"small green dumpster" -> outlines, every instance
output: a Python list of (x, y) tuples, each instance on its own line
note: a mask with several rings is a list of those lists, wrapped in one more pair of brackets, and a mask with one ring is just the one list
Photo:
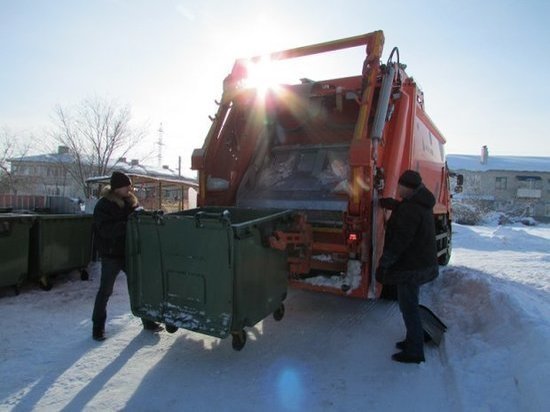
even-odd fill
[(92, 228), (92, 215), (78, 214), (38, 214), (30, 234), (29, 267), (29, 278), (40, 282), (41, 287), (45, 290), (50, 290), (52, 286), (50, 275), (80, 269), (82, 281), (88, 279), (87, 267), (91, 258)]
[(277, 229), (281, 229), (293, 219), (291, 211), (258, 210), (234, 208), (199, 208), (171, 214), (138, 213), (131, 216), (128, 223), (126, 248), (127, 270), (132, 311), (136, 316), (165, 323), (168, 332), (175, 332), (178, 327), (222, 338), (232, 335), (234, 350), (241, 350), (247, 340), (244, 327), (252, 326), (270, 314), (277, 320), (282, 319), (284, 312), (283, 301), (286, 297), (288, 281), (288, 270), (286, 253), (269, 247), (269, 237)]
[(0, 213), (0, 287), (13, 286), (17, 295), (21, 284), (27, 278), (28, 270), (29, 233), (35, 217), (31, 215), (8, 213)]

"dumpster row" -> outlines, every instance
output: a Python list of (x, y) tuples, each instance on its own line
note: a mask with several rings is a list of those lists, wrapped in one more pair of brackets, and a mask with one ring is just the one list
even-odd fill
[(27, 280), (38, 281), (43, 290), (50, 290), (52, 286), (51, 275), (77, 269), (81, 271), (81, 277), (84, 281), (89, 278), (86, 269), (91, 258), (92, 242), (92, 216), (68, 214), (52, 215), (5, 213), (0, 213), (0, 287), (13, 287), (18, 295), (20, 286)]
[[(232, 337), (232, 347), (240, 351), (246, 344), (245, 326), (250, 328), (271, 314), (276, 321), (282, 320), (285, 312), (284, 301), (287, 295), (288, 271), (286, 252), (270, 247), (270, 238), (275, 231), (287, 229), (292, 223), (293, 215), (291, 211), (209, 207), (168, 214), (157, 212), (136, 212), (129, 217), (126, 234), (126, 268), (132, 313), (138, 317), (164, 323), (168, 332), (173, 333), (181, 328), (220, 338)], [(52, 286), (50, 276), (56, 273), (80, 269), (82, 279), (88, 279), (85, 270), (90, 260), (92, 251), (92, 217), (88, 215), (30, 215), (0, 213), (0, 287), (13, 285), (17, 289), (26, 279), (38, 281), (43, 289), (49, 290)]]

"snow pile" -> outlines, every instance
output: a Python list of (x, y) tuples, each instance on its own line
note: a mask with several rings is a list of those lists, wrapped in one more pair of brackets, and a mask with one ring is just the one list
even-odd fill
[(450, 266), (443, 269), (440, 277), (421, 289), (421, 301), (436, 312), (449, 327), (441, 346), (426, 345), (427, 362), (419, 365), (404, 365), (390, 361), (395, 341), (402, 339), (404, 329), (396, 302), (360, 300), (298, 290), (289, 290), (285, 316), (280, 323), (269, 317), (248, 330), (248, 342), (241, 352), (232, 351), (230, 339), (219, 339), (183, 330), (155, 335), (142, 330), (140, 321), (130, 314), (125, 278), (120, 275), (108, 308), (107, 340), (101, 344), (92, 340), (90, 316), (98, 283), (98, 265), (91, 266), (91, 282), (81, 282), (77, 273), (57, 278), (52, 292), (44, 292), (29, 284), (15, 298), (6, 290), (0, 291), (0, 327), (3, 331), (0, 354), (0, 410), (93, 411), (116, 410), (142, 411), (197, 410), (251, 411), (354, 410), (383, 411), (402, 410), (427, 411), (550, 411), (550, 225), (518, 226), (455, 226), (453, 255)]
[(490, 274), (463, 267), (453, 267), (443, 270), (438, 282), (430, 286), (425, 297), (430, 306), (445, 319), (452, 318), (453, 322), (446, 336), (445, 360), (453, 374), (464, 410), (471, 410), (467, 405), (477, 405), (483, 410), (499, 411), (546, 410), (550, 403), (550, 397), (543, 386), (550, 382), (550, 310), (548, 299), (533, 303), (536, 298), (530, 288), (507, 281), (495, 280)]
[[(321, 275), (311, 277), (301, 280), (304, 283), (308, 283), (317, 286), (321, 286), (346, 291), (347, 294), (351, 294), (355, 289), (359, 288), (361, 281), (361, 262), (357, 260), (353, 260), (349, 259), (347, 266), (347, 272), (342, 274), (329, 276)], [(321, 261), (332, 261), (331, 255), (314, 255), (313, 259)]]

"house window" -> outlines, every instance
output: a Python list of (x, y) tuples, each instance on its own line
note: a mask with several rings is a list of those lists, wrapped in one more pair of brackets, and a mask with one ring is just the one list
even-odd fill
[(542, 178), (539, 176), (516, 176), (520, 188), (529, 189), (542, 189)]
[(498, 211), (504, 211), (510, 207), (511, 205), (512, 204), (508, 201), (501, 200), (499, 201), (495, 201), (495, 209)]
[(471, 174), (465, 175), (465, 182), (464, 187), (469, 189), (468, 190), (472, 192), (477, 192), (481, 190), (481, 175), (476, 173), (477, 174)]
[(505, 177), (496, 177), (496, 181), (495, 188), (498, 190), (506, 190), (507, 188), (507, 178)]

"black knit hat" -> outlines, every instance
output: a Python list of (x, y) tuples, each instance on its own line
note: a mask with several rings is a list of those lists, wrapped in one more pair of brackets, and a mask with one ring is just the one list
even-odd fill
[(111, 189), (115, 189), (124, 187), (129, 186), (132, 184), (131, 180), (128, 175), (122, 172), (116, 171), (114, 171), (111, 176), (110, 181)]
[(406, 170), (401, 176), (399, 179), (398, 183), (403, 186), (408, 188), (415, 189), (419, 187), (422, 183), (422, 179), (419, 173), (415, 171), (411, 170)]

